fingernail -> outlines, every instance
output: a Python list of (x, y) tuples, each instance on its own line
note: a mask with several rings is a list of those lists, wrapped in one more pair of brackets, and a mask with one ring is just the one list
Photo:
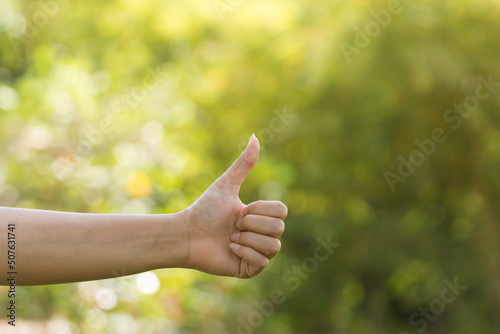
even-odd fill
[(241, 210), (241, 215), (244, 216), (248, 215), (248, 206), (244, 206)]
[(247, 148), (249, 147), (252, 140), (255, 136), (255, 134), (252, 134), (252, 135), (248, 143)]
[(235, 225), (235, 226), (237, 229), (241, 229), (242, 225), (242, 220), (244, 220), (240, 217), (237, 221)]
[(231, 242), (230, 247), (232, 250), (236, 250), (240, 249), (240, 245), (238, 244), (232, 243)]
[(234, 242), (237, 242), (239, 240), (241, 233), (237, 232), (238, 233), (234, 233), (231, 238)]

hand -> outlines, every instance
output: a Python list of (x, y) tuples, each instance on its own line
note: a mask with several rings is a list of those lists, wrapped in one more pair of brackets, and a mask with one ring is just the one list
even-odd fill
[(245, 206), (239, 198), (238, 194), (242, 183), (258, 161), (260, 146), (256, 137), (252, 136), (247, 148), (229, 169), (207, 189), (203, 195), (193, 204), (183, 212), (189, 240), (187, 267), (215, 275), (232, 276), (240, 278), (250, 278), (260, 273), (280, 250), (281, 244), (278, 239), (284, 231), (284, 220), (287, 215), (287, 208), (282, 202), (274, 202), (258, 201)]

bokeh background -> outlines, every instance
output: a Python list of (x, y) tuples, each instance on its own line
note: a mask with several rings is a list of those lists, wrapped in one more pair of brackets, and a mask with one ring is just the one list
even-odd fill
[[(236, 158), (254, 132), (262, 142), (261, 160), (241, 190), (242, 201), (281, 200), (290, 207), (282, 251), (263, 274), (249, 281), (215, 277), (188, 270), (163, 270), (119, 279), (63, 285), (18, 288), (18, 325), (14, 333), (275, 333), (448, 333), (459, 334), (498, 333), (500, 329), (500, 178), (500, 86), (492, 85), (490, 95), (465, 115), (446, 111), (474, 96), (480, 77), (500, 82), (500, 2), (496, 0), (403, 1), (387, 24), (377, 24), (373, 12), (388, 11), (391, 1), (292, 1), (48, 0), (34, 1), (0, 0), (0, 206), (98, 213), (168, 213), (185, 209)], [(383, 173), (398, 174), (399, 156), (407, 160), (417, 147), (414, 141), (429, 138), (436, 127), (445, 130), (446, 140), (391, 189)], [(338, 245), (326, 259), (314, 258), (319, 236)], [(465, 286), (450, 303), (441, 296), (452, 296), (445, 281)], [(262, 308), (278, 289), (283, 295), (278, 306)], [(0, 288), (0, 306), (7, 303), (6, 288)], [(0, 329), (7, 331), (4, 315)]]

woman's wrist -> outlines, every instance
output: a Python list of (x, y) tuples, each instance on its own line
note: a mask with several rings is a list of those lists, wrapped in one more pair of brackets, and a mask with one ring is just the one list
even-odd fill
[(189, 236), (185, 219), (185, 211), (181, 211), (173, 214), (153, 215), (151, 217), (159, 227), (152, 229), (151, 239), (153, 254), (153, 269), (176, 268), (188, 268), (189, 250)]

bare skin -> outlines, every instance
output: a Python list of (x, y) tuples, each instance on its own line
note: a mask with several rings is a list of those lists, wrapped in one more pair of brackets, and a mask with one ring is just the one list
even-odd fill
[[(0, 285), (8, 285), (9, 272), (16, 271), (16, 285), (38, 285), (67, 283), (110, 278), (164, 268), (189, 268), (215, 275), (249, 278), (259, 274), (279, 251), (281, 246), (279, 239), (284, 230), (284, 220), (287, 215), (287, 207), (281, 202), (258, 201), (245, 206), (237, 196), (242, 183), (258, 161), (260, 147), (257, 139), (253, 135), (247, 148), (229, 169), (207, 189), (197, 201), (183, 211), (167, 215), (86, 214), (0, 207), (0, 246), (5, 257), (0, 263)], [(15, 269), (9, 268), (7, 260), (7, 244), (9, 224), (15, 224)]]

